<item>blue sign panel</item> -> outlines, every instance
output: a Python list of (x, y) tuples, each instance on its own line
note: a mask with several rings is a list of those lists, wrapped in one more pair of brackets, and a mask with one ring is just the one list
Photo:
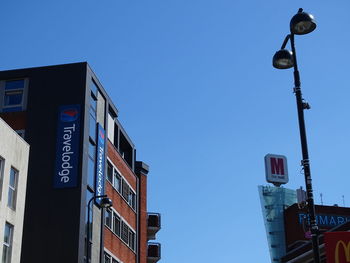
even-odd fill
[[(319, 226), (330, 227), (335, 227), (335, 226), (343, 224), (349, 221), (350, 221), (350, 216), (341, 215), (323, 214), (317, 214), (316, 217), (316, 222)], [(299, 213), (299, 224), (302, 224), (306, 217), (309, 223), (309, 218), (307, 214), (301, 213)]]
[(57, 127), (56, 150), (56, 162), (54, 178), (54, 188), (68, 188), (77, 186), (78, 174), (79, 141), (80, 125), (80, 105), (67, 105), (59, 107), (58, 122)]
[[(104, 195), (105, 193), (105, 141), (105, 131), (100, 124), (98, 124), (97, 131), (97, 144), (96, 165), (96, 172), (95, 191), (95, 195), (97, 196)], [(101, 200), (99, 197), (96, 201), (97, 204), (100, 204)]]

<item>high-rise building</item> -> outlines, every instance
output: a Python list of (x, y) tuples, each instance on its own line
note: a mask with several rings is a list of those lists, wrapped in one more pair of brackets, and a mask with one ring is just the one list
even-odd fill
[(284, 214), (284, 210), (289, 206), (297, 202), (296, 193), (297, 191), (282, 187), (264, 186), (258, 186), (259, 193), (262, 211), (270, 255), (271, 261), (273, 263), (280, 262), (281, 257), (283, 257), (286, 253), (285, 237)]
[[(14, 130), (21, 130), (26, 141), (31, 145), (28, 172), (28, 176), (21, 257), (21, 262), (26, 263), (36, 262), (65, 263), (101, 262), (110, 263), (156, 263), (160, 258), (160, 243), (148, 243), (148, 240), (155, 239), (155, 234), (160, 228), (160, 214), (156, 213), (147, 214), (147, 183), (148, 165), (136, 159), (136, 148), (118, 119), (118, 110), (87, 63), (70, 64), (4, 71), (0, 71), (0, 115)], [(105, 199), (99, 196), (106, 194), (114, 204), (109, 208), (103, 208)]]
[(27, 176), (27, 171), (29, 155), (29, 145), (12, 129), (0, 118), (0, 239), (1, 243), (0, 254), (1, 262), (6, 263), (20, 263), (20, 253), (16, 253), (17, 251), (21, 251), (23, 223)]

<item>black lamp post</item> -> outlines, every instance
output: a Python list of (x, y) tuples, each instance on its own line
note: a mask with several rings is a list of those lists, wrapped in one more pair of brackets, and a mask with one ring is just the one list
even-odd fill
[(95, 196), (90, 199), (87, 206), (88, 206), (88, 213), (86, 238), (86, 262), (89, 263), (90, 261), (90, 220), (90, 205), (93, 200), (97, 200), (95, 199), (101, 198), (100, 205), (99, 203), (99, 208), (108, 208), (112, 206), (113, 204), (111, 199), (106, 196), (108, 195), (101, 195), (99, 196)]
[[(297, 63), (296, 53), (294, 41), (294, 35), (302, 35), (310, 33), (316, 28), (316, 24), (312, 15), (304, 12), (300, 7), (297, 14), (292, 17), (290, 24), (290, 34), (287, 35), (280, 50), (276, 52), (273, 58), (273, 66), (278, 69), (286, 69), (294, 67), (294, 81), (295, 85), (294, 92), (296, 96), (297, 107), (302, 153), (303, 158), (301, 162), (304, 172), (307, 196), (308, 211), (310, 222), (314, 260), (315, 263), (320, 263), (318, 232), (318, 226), (316, 222), (315, 213), (310, 166), (308, 151), (306, 134), (304, 116), (304, 109), (310, 109), (309, 104), (302, 98), (300, 78)], [(285, 47), (289, 39), (290, 41), (292, 51), (286, 50)]]

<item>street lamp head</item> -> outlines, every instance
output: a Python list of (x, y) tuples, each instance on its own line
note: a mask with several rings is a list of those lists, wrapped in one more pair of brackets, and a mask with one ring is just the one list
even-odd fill
[(111, 199), (107, 197), (105, 197), (101, 199), (100, 207), (103, 208), (107, 208), (112, 207), (113, 204)]
[(313, 31), (316, 27), (316, 23), (314, 19), (313, 15), (309, 14), (305, 12), (300, 12), (300, 11), (295, 15), (293, 16), (290, 22), (290, 29), (291, 33), (298, 35), (302, 35), (307, 34)]
[(273, 66), (278, 69), (286, 69), (290, 68), (294, 66), (293, 54), (290, 50), (284, 49), (280, 49), (282, 50), (277, 51), (273, 57)]

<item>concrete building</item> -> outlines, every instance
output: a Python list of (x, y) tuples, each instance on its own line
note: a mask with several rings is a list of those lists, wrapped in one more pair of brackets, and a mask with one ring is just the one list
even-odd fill
[[(31, 146), (28, 175), (21, 263), (37, 263), (67, 263), (100, 262), (111, 263), (156, 263), (160, 258), (160, 244), (147, 242), (155, 238), (155, 234), (160, 228), (160, 213), (147, 214), (147, 177), (149, 170), (148, 165), (136, 159), (136, 147), (118, 119), (118, 110), (87, 63), (80, 63), (4, 71), (0, 72), (0, 95), (5, 98), (0, 105), (0, 116), (14, 129), (24, 131), (24, 138)], [(97, 197), (106, 194), (113, 200), (113, 208), (101, 209), (102, 199)], [(91, 210), (90, 217), (88, 211), (89, 202)], [(86, 259), (88, 248), (90, 256)]]
[(29, 153), (29, 145), (12, 129), (0, 118), (0, 236), (2, 244), (2, 248), (0, 250), (0, 257), (3, 263), (18, 263), (20, 262), (24, 213), (28, 163)]

